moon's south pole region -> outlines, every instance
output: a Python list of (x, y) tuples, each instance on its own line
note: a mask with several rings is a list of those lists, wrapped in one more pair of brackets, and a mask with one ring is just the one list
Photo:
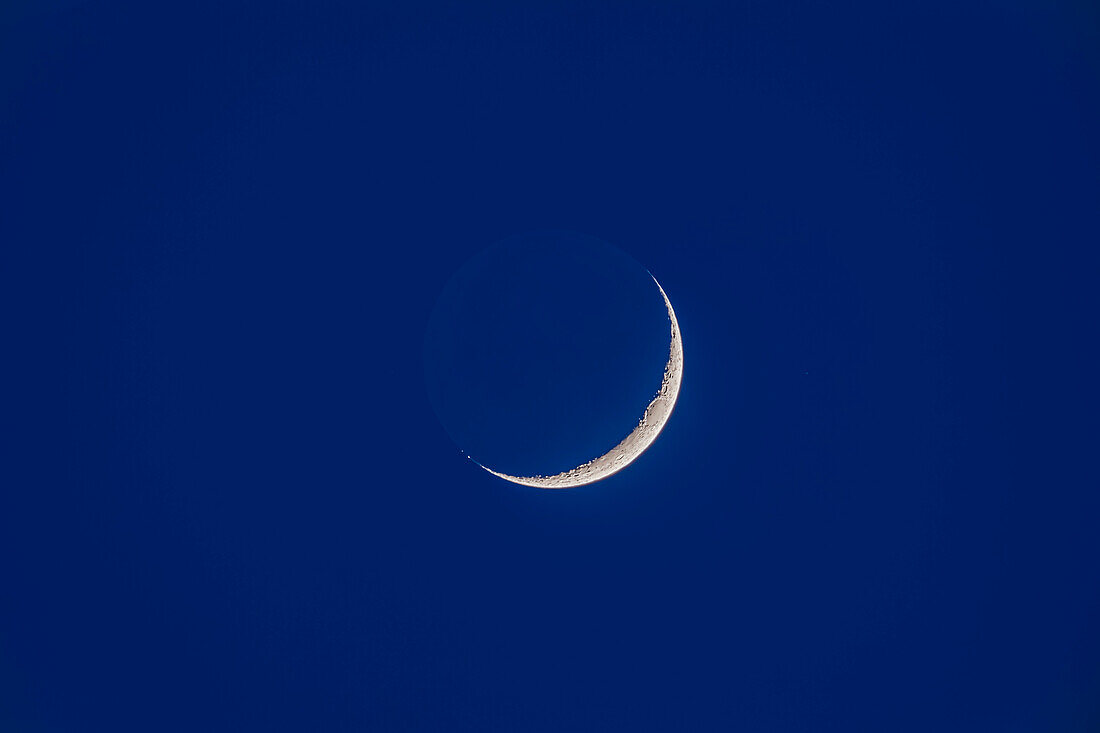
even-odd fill
[(659, 390), (647, 407), (635, 428), (620, 442), (604, 454), (567, 471), (548, 476), (515, 476), (496, 471), (474, 460), (481, 468), (502, 479), (525, 486), (550, 489), (572, 488), (592, 483), (612, 475), (629, 465), (651, 446), (667, 422), (674, 408), (681, 387), (683, 364), (683, 353), (680, 331), (674, 310), (664, 290), (654, 277), (655, 283), (664, 301), (671, 326), (671, 339), (668, 359)]

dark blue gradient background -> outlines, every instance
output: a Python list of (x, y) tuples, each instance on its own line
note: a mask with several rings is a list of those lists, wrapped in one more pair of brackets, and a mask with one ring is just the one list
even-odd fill
[[(1044, 731), (1083, 733), (1100, 729), (1100, 496), (1097, 489), (1096, 290), (1100, 221), (1100, 15), (1088, 2), (595, 3), (101, 2), (6, 2), (0, 12), (0, 493), (0, 732), (253, 731)], [(430, 312), (447, 279), (474, 254), (504, 237), (547, 228), (585, 232), (621, 247), (660, 276), (684, 327), (688, 376), (670, 427), (632, 469), (580, 492), (536, 492), (494, 480), (462, 457), (437, 421), (423, 386), (422, 343)]]

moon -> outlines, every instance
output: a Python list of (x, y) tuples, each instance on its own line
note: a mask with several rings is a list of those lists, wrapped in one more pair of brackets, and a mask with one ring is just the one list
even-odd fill
[(674, 310), (665, 292), (657, 280), (653, 278), (666, 306), (671, 326), (671, 339), (668, 360), (659, 390), (647, 407), (634, 430), (608, 452), (577, 467), (551, 476), (515, 476), (496, 471), (474, 460), (481, 468), (502, 479), (524, 486), (549, 489), (560, 489), (578, 487), (598, 481), (616, 473), (630, 464), (652, 445), (666, 424), (676, 403), (682, 382), (683, 354), (680, 331)]

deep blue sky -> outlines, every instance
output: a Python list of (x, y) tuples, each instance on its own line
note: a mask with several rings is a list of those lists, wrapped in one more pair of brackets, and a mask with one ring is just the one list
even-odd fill
[[(0, 411), (0, 731), (16, 733), (163, 731), (1096, 731), (1100, 725), (1100, 563), (1095, 356), (1100, 187), (1100, 16), (1090, 2), (597, 3), (27, 2), (0, 11), (0, 335), (6, 376)], [(550, 228), (583, 232), (615, 244), (657, 274), (678, 308), (689, 368), (675, 416), (655, 446), (629, 471), (579, 492), (534, 492), (493, 479), (463, 458), (435, 418), (423, 383), (422, 344), (430, 313), (447, 278), (479, 251), (506, 237)]]

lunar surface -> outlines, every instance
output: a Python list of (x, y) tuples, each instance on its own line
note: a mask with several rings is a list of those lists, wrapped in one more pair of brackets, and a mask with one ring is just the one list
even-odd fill
[(667, 422), (676, 403), (682, 380), (683, 356), (680, 332), (674, 310), (663, 289), (654, 278), (666, 306), (671, 325), (671, 340), (668, 360), (660, 388), (646, 409), (634, 430), (608, 452), (575, 468), (550, 476), (514, 476), (495, 471), (479, 463), (482, 468), (500, 478), (525, 486), (552, 489), (570, 488), (589, 484), (607, 477), (621, 470), (638, 458), (655, 440)]

